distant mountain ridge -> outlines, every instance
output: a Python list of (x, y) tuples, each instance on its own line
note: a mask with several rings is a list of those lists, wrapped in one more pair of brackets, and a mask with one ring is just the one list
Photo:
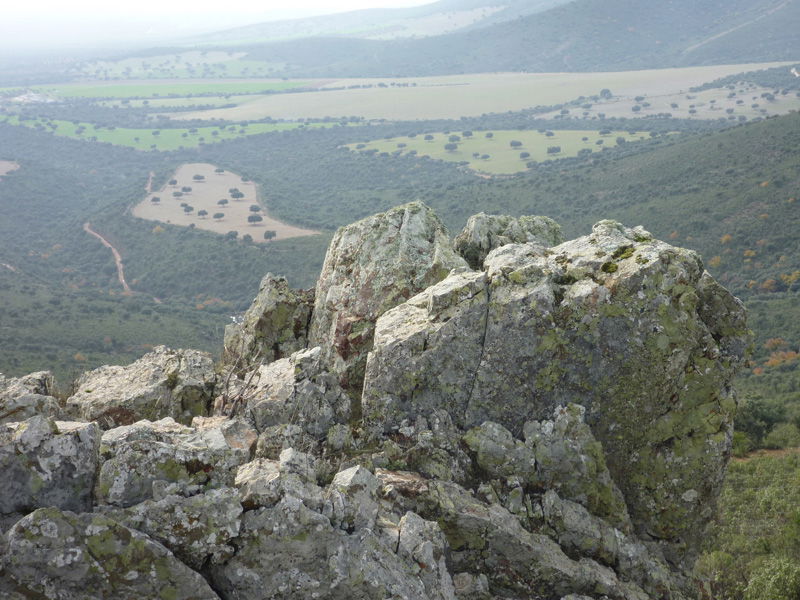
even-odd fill
[(508, 21), (523, 16), (538, 13), (575, 0), (441, 0), (424, 6), (390, 9), (368, 9), (335, 14), (254, 24), (189, 38), (185, 41), (194, 44), (233, 44), (270, 42), (313, 37), (343, 37), (359, 39), (396, 39), (429, 37)]
[[(510, 2), (492, 8), (485, 0), (446, 0), (428, 6), (392, 11), (363, 11), (302, 21), (255, 25), (196, 39), (197, 43), (233, 46), (248, 53), (248, 58), (286, 65), (278, 75), (292, 77), (327, 76), (413, 76), (500, 71), (603, 71), (797, 59), (800, 54), (800, 0), (674, 0), (664, 3), (642, 3), (635, 0), (545, 0), (541, 2)], [(416, 35), (411, 24), (448, 13), (464, 16), (463, 21), (443, 28), (443, 35)], [(307, 28), (306, 38), (279, 35), (280, 28), (292, 25)], [(395, 26), (395, 39), (375, 39), (386, 35)]]

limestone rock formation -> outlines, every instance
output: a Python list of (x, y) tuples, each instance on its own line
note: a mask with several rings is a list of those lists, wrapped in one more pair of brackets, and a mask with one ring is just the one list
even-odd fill
[(465, 262), (453, 250), (445, 228), (433, 211), (423, 203), (414, 202), (362, 220), (337, 231), (328, 250), (317, 285), (308, 345), (322, 347), (324, 365), (339, 376), (342, 387), (360, 394), (365, 355), (371, 348), (375, 320), (384, 312), (445, 277), (451, 269), (466, 266)]
[(536, 216), (524, 216), (516, 218), (505, 215), (488, 215), (480, 213), (470, 217), (465, 227), (454, 239), (454, 248), (468, 263), (472, 269), (480, 269), (486, 256), (494, 249), (513, 243), (533, 243), (548, 247), (558, 245), (564, 241), (560, 225), (548, 217)]
[(208, 414), (216, 379), (212, 358), (208, 353), (192, 350), (175, 350), (160, 346), (128, 366), (104, 366), (84, 374), (76, 382), (77, 392), (67, 400), (67, 408), (71, 416), (86, 420), (95, 420), (104, 428), (129, 424), (142, 419), (157, 420), (169, 416), (188, 425), (194, 416)]
[(242, 318), (242, 322), (228, 325), (225, 330), (223, 362), (232, 365), (240, 371), (259, 362), (268, 363), (288, 356), (292, 353), (306, 347), (312, 307), (314, 303), (313, 290), (295, 290), (290, 288), (285, 278), (268, 274), (262, 279), (257, 296)]
[[(215, 377), (207, 354), (159, 349), (128, 367), (106, 367), (85, 375), (66, 410), (94, 423), (66, 423), (48, 418), (48, 403), (29, 403), (25, 409), (42, 413), (20, 422), (0, 424), (0, 473), (10, 473), (12, 485), (0, 487), (0, 595), (13, 599), (134, 598), (484, 600), (695, 600), (691, 569), (705, 526), (711, 518), (729, 454), (735, 398), (730, 383), (751, 342), (742, 305), (706, 273), (697, 254), (653, 239), (646, 231), (603, 220), (587, 236), (561, 244), (557, 225), (544, 218), (474, 216), (456, 244), (474, 269), (456, 254), (439, 221), (425, 205), (412, 203), (339, 230), (328, 253), (307, 335), (309, 297), (268, 275), (244, 327), (228, 333), (245, 352), (238, 365), (227, 363)], [(13, 383), (10, 398), (50, 392)]]

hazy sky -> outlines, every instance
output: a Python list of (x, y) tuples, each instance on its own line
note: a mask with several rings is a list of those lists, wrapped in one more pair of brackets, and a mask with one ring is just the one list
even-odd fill
[(415, 6), (430, 3), (434, 0), (341, 0), (334, 2), (323, 0), (294, 0), (290, 2), (239, 0), (136, 0), (129, 2), (117, 0), (13, 0), (4, 4), (0, 21), (0, 46), (5, 52), (43, 47), (63, 46), (91, 48), (110, 43), (135, 41), (146, 44), (148, 40), (156, 41), (170, 37), (220, 29), (264, 21), (371, 8), (389, 8)]

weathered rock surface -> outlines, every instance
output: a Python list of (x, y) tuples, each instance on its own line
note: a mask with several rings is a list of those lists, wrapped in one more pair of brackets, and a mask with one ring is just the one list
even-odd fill
[(125, 527), (104, 515), (63, 512), (55, 508), (41, 508), (21, 520), (7, 533), (6, 552), (0, 553), (0, 593), (4, 586), (26, 598), (44, 598), (56, 600), (107, 600), (139, 600), (144, 598), (179, 600), (218, 600), (217, 596), (202, 577), (182, 563), (165, 548), (138, 531)]
[(217, 411), (226, 414), (241, 413), (260, 433), (273, 426), (296, 425), (305, 433), (314, 438), (322, 439), (333, 424), (347, 422), (350, 415), (350, 398), (340, 386), (336, 377), (323, 369), (320, 347), (296, 352), (289, 357), (258, 367), (255, 371), (245, 374), (243, 379), (231, 380), (227, 389), (217, 399)]
[[(12, 598), (128, 598), (518, 600), (689, 600), (699, 588), (689, 574), (705, 525), (711, 516), (728, 457), (734, 397), (729, 384), (750, 342), (741, 304), (706, 274), (697, 255), (652, 239), (647, 232), (603, 220), (588, 236), (558, 245), (559, 228), (548, 219), (475, 216), (457, 243), (476, 271), (455, 254), (439, 222), (426, 206), (416, 202), (338, 231), (318, 288), (307, 349), (302, 324), (309, 299), (268, 275), (245, 328), (236, 331), (246, 359), (225, 366), (217, 383), (206, 358), (189, 361), (190, 352), (160, 349), (130, 367), (87, 374), (69, 409), (112, 428), (101, 435), (100, 424), (60, 423), (39, 415), (20, 423), (0, 424), (0, 473), (12, 475), (0, 497), (0, 528), (16, 523), (0, 540), (0, 596)], [(48, 390), (16, 385), (15, 398)], [(50, 504), (85, 512), (77, 515), (51, 508), (20, 514)], [(146, 414), (165, 417), (121, 425)], [(205, 416), (213, 392), (215, 416)]]
[(194, 416), (208, 414), (216, 380), (211, 356), (207, 353), (194, 350), (175, 350), (160, 346), (128, 366), (104, 366), (82, 375), (76, 383), (78, 391), (67, 400), (67, 408), (72, 416), (85, 420), (96, 420), (104, 429), (121, 425), (129, 425), (141, 419), (157, 420), (169, 416), (182, 423), (189, 424)]
[(61, 418), (61, 408), (55, 396), (55, 381), (53, 375), (48, 371), (42, 371), (33, 373), (17, 378), (8, 378), (0, 374), (0, 423), (22, 421), (33, 416), (38, 415), (54, 418)]
[(463, 429), (491, 419), (520, 437), (525, 421), (545, 419), (556, 406), (572, 402), (586, 406), (586, 420), (604, 451), (609, 470), (626, 499), (637, 533), (665, 542), (665, 549), (677, 563), (697, 544), (704, 525), (711, 516), (729, 452), (735, 401), (729, 385), (750, 341), (742, 304), (709, 277), (696, 254), (652, 239), (643, 229), (626, 229), (616, 222), (600, 221), (591, 234), (548, 250), (534, 244), (512, 244), (494, 250), (485, 260), (487, 272), (456, 273), (381, 316), (376, 325), (374, 349), (368, 361), (362, 402), (366, 421), (377, 431), (395, 432), (407, 418), (444, 408)]
[(231, 445), (220, 428), (195, 430), (181, 425), (169, 417), (157, 422), (142, 421), (110, 430), (103, 434), (100, 449), (100, 467), (95, 489), (95, 496), (97, 504), (121, 507), (129, 507), (149, 499), (156, 499), (171, 494), (190, 496), (212, 489), (233, 486), (236, 468), (250, 460), (249, 450)]
[(362, 220), (337, 231), (328, 250), (317, 285), (308, 346), (321, 346), (323, 365), (339, 376), (341, 385), (359, 395), (366, 353), (371, 349), (375, 320), (384, 312), (445, 277), (451, 269), (467, 265), (452, 248), (445, 228), (432, 210), (422, 203), (414, 202)]
[(311, 311), (314, 303), (313, 290), (297, 290), (290, 288), (285, 278), (267, 274), (261, 281), (259, 291), (253, 302), (244, 315), (241, 323), (228, 325), (225, 330), (223, 362), (240, 370), (260, 362), (268, 363), (289, 356), (292, 352), (306, 348)]
[(10, 518), (15, 520), (37, 508), (52, 506), (67, 510), (88, 511), (92, 506), (92, 492), (98, 460), (98, 452), (101, 431), (96, 424), (55, 421), (43, 416), (34, 416), (22, 422), (0, 424), (0, 519), (6, 524)]
[(547, 247), (558, 245), (564, 241), (560, 225), (548, 217), (536, 216), (523, 216), (516, 218), (505, 215), (488, 215), (480, 213), (470, 217), (465, 227), (454, 239), (454, 248), (468, 263), (472, 269), (480, 269), (486, 256), (494, 249), (513, 243), (532, 243)]

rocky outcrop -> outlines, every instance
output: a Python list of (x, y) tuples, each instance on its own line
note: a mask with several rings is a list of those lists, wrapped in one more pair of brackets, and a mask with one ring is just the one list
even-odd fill
[[(735, 399), (730, 383), (751, 342), (742, 305), (705, 272), (698, 255), (653, 239), (646, 231), (603, 220), (583, 238), (560, 244), (558, 227), (547, 219), (475, 216), (456, 244), (475, 270), (456, 254), (431, 210), (416, 202), (338, 231), (317, 289), (308, 347), (295, 328), (308, 306), (282, 282), (267, 276), (247, 327), (237, 330), (248, 358), (225, 366), (216, 381), (203, 358), (194, 370), (177, 366), (190, 352), (161, 349), (127, 368), (86, 375), (68, 409), (108, 428), (101, 437), (99, 424), (62, 424), (42, 416), (0, 426), (0, 466), (23, 484), (0, 498), (16, 497), (5, 522), (17, 521), (0, 542), (0, 596), (79, 599), (87, 588), (100, 597), (221, 598), (225, 600), (322, 598), (476, 600), (687, 600), (696, 596), (691, 567), (721, 483), (729, 451)], [(47, 490), (56, 483), (77, 494), (72, 505)], [(183, 389), (207, 390), (203, 401), (182, 400)], [(213, 388), (215, 416), (205, 415)]]
[(532, 243), (547, 247), (558, 245), (564, 241), (560, 225), (548, 217), (536, 216), (524, 216), (516, 218), (504, 215), (488, 215), (480, 213), (470, 217), (464, 229), (454, 238), (454, 248), (467, 262), (472, 269), (480, 269), (486, 256), (494, 249), (513, 243)]
[(210, 409), (216, 377), (211, 356), (207, 353), (194, 350), (175, 350), (160, 346), (128, 366), (104, 366), (84, 374), (76, 382), (76, 393), (67, 400), (67, 409), (71, 416), (85, 420), (97, 421), (104, 429), (116, 426), (127, 425), (143, 419), (156, 420), (170, 416), (183, 424), (189, 424), (194, 416), (207, 415)]
[(36, 415), (40, 415), (55, 418), (61, 418), (61, 408), (58, 401), (55, 397), (55, 381), (53, 375), (48, 370), (29, 374), (19, 378), (7, 378), (0, 374), (0, 423), (22, 421)]
[(242, 322), (228, 325), (225, 330), (223, 354), (223, 363), (230, 365), (240, 371), (244, 371), (260, 362), (266, 364), (288, 356), (294, 352), (305, 348), (307, 344), (308, 330), (314, 299), (313, 290), (295, 290), (290, 288), (285, 278), (267, 274), (261, 281), (258, 294), (242, 318)]
[(592, 234), (547, 250), (535, 244), (512, 244), (494, 250), (485, 260), (486, 272), (456, 273), (384, 314), (376, 324), (374, 349), (368, 361), (362, 402), (365, 419), (375, 430), (388, 433), (402, 427), (408, 419), (444, 408), (462, 429), (495, 420), (521, 438), (526, 421), (543, 419), (558, 406), (571, 402), (584, 406), (594, 435), (601, 443), (610, 472), (624, 494), (638, 534), (664, 542), (664, 549), (676, 563), (690, 557), (712, 512), (729, 452), (735, 401), (729, 384), (750, 340), (741, 303), (710, 279), (696, 253), (653, 240), (647, 232), (606, 221), (596, 224)]
[(309, 347), (321, 346), (324, 366), (339, 377), (342, 387), (358, 395), (360, 391), (366, 354), (371, 348), (375, 320), (384, 312), (445, 277), (451, 269), (466, 265), (453, 250), (445, 228), (430, 208), (418, 201), (368, 218), (338, 230), (329, 247), (317, 285), (309, 338)]

